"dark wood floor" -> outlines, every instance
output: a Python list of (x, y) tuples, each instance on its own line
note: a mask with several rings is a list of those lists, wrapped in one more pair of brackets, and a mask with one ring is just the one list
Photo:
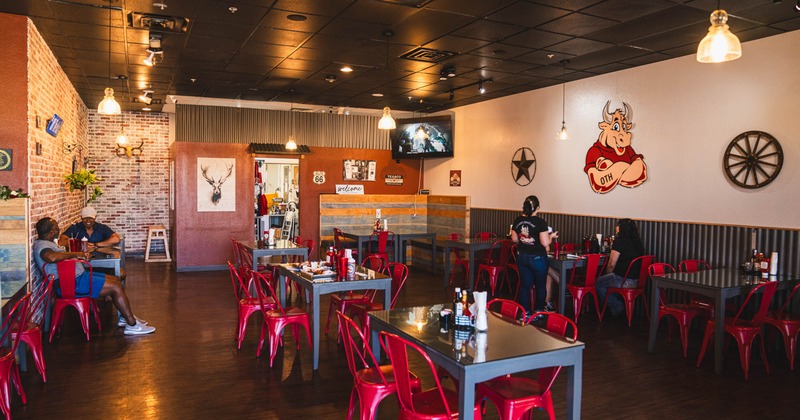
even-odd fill
[[(274, 368), (269, 368), (268, 357), (255, 358), (261, 316), (252, 318), (241, 350), (237, 350), (234, 338), (236, 311), (227, 272), (176, 273), (165, 263), (146, 263), (135, 259), (128, 261), (128, 290), (136, 314), (158, 328), (153, 336), (125, 337), (110, 307), (104, 307), (102, 332), (93, 329), (91, 342), (85, 341), (75, 318), (45, 349), (49, 381), (45, 384), (32, 366), (21, 376), (29, 401), (26, 406), (12, 393), (13, 418), (86, 418), (177, 419), (200, 418), (335, 419), (345, 417), (351, 381), (342, 350), (333, 337), (321, 340), (319, 371), (311, 370), (311, 354), (304, 338), (298, 355), (293, 346), (280, 350)], [(600, 323), (590, 314), (579, 322), (580, 339), (585, 342), (582, 413), (584, 419), (631, 418), (751, 419), (756, 418), (787, 419), (799, 417), (800, 372), (789, 373), (782, 346), (772, 345), (768, 351), (772, 372), (768, 376), (755, 353), (749, 381), (744, 381), (735, 345), (726, 354), (724, 375), (714, 375), (711, 357), (698, 369), (693, 366), (699, 347), (699, 330), (691, 336), (689, 360), (682, 357), (679, 341), (668, 342), (664, 325), (654, 354), (647, 354), (647, 323), (641, 319), (629, 329), (621, 318)], [(441, 277), (413, 270), (398, 306), (441, 302), (450, 298), (451, 291), (441, 288)], [(553, 390), (557, 416), (564, 418), (565, 379), (559, 378)], [(380, 418), (397, 418), (396, 400), (388, 399), (380, 406)], [(488, 418), (498, 418), (490, 405)], [(537, 412), (536, 418), (546, 418), (543, 412)]]

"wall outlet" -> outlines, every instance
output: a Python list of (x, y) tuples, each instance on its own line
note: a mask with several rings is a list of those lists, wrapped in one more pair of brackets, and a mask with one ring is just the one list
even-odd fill
[(377, 209), (376, 210), (376, 219), (380, 219), (381, 217), (381, 209), (379, 208)]

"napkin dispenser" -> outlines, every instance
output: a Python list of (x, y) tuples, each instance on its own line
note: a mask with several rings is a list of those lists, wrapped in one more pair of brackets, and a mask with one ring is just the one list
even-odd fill
[(479, 292), (473, 292), (474, 302), (472, 311), (475, 315), (475, 329), (478, 331), (486, 331), (488, 327), (487, 314), (487, 291)]

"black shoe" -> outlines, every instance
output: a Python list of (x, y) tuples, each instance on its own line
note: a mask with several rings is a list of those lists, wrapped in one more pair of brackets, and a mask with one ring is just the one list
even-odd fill
[(543, 310), (543, 311), (548, 312), (555, 312), (555, 309), (552, 301), (548, 301), (545, 306)]
[(541, 321), (544, 320), (544, 314), (539, 313), (534, 317), (528, 319), (528, 323), (536, 323)]

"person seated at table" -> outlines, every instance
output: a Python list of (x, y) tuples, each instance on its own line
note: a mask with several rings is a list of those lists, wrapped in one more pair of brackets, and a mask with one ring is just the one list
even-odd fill
[[(628, 271), (631, 262), (638, 257), (644, 255), (644, 248), (637, 228), (633, 220), (625, 218), (618, 221), (615, 229), (616, 235), (609, 258), (605, 274), (596, 279), (596, 289), (600, 303), (605, 301), (609, 287), (616, 287), (633, 288), (637, 286), (640, 267), (634, 266)], [(613, 316), (619, 316), (625, 312), (624, 303), (619, 295), (615, 294), (609, 297), (607, 305)], [(634, 278), (624, 278), (629, 271)]]
[(111, 228), (104, 224), (96, 222), (97, 211), (92, 207), (84, 207), (80, 214), (81, 220), (72, 225), (61, 234), (58, 240), (59, 245), (66, 246), (71, 238), (83, 239), (85, 236), (88, 240), (88, 250), (91, 251), (98, 247), (119, 245), (120, 237)]
[[(153, 333), (155, 329), (142, 319), (135, 317), (131, 309), (129, 299), (118, 277), (97, 272), (92, 272), (91, 276), (84, 268), (82, 264), (78, 264), (75, 271), (76, 279), (76, 292), (80, 295), (82, 290), (84, 295), (88, 293), (91, 281), (92, 298), (102, 298), (109, 297), (121, 314), (118, 320), (118, 326), (125, 326), (124, 335), (137, 335)], [(35, 227), (39, 238), (33, 242), (32, 256), (35, 265), (44, 276), (53, 275), (57, 283), (58, 277), (57, 262), (70, 259), (88, 260), (91, 254), (87, 252), (67, 252), (54, 241), (59, 237), (60, 228), (56, 220), (48, 216), (39, 220)]]

